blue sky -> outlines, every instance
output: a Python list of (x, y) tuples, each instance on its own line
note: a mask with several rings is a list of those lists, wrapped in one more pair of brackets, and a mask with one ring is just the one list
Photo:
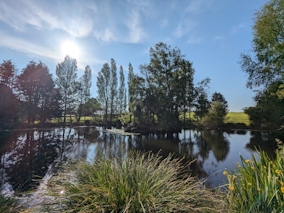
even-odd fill
[(139, 65), (149, 63), (149, 49), (161, 41), (173, 47), (178, 47), (188, 60), (192, 62), (195, 70), (195, 84), (208, 76), (211, 80), (210, 87), (210, 94), (216, 91), (222, 93), (228, 102), (230, 111), (242, 111), (242, 108), (253, 105), (254, 92), (245, 87), (247, 78), (240, 68), (238, 62), (241, 53), (250, 53), (251, 47), (253, 19), (254, 13), (262, 7), (267, 1), (261, 0), (75, 0), (51, 0), (47, 1), (39, 0), (0, 0), (0, 61), (11, 59), (16, 65), (20, 72), (31, 60), (38, 61), (40, 60), (47, 65), (54, 77), (57, 64), (63, 61), (66, 52), (74, 50), (62, 50), (62, 44), (68, 40), (77, 48), (77, 59), (79, 70), (78, 75), (82, 76), (85, 65), (91, 66), (93, 85), (91, 89), (92, 96), (97, 96), (96, 78), (104, 63), (114, 57), (118, 68), (121, 64), (127, 77), (128, 63), (132, 63), (135, 73), (139, 73)]

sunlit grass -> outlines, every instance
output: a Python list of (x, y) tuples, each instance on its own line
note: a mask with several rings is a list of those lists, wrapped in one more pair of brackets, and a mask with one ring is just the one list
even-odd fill
[(184, 170), (181, 159), (173, 159), (171, 155), (164, 159), (160, 156), (153, 154), (132, 153), (128, 158), (120, 159), (106, 158), (102, 156), (98, 157), (94, 163), (80, 162), (69, 165), (69, 168), (76, 173), (76, 181), (72, 183), (65, 183), (65, 198), (66, 212), (126, 212), (130, 213), (143, 212), (223, 212), (223, 204), (222, 200), (218, 200), (212, 191), (204, 188), (201, 183), (194, 178), (189, 176)]
[(226, 115), (225, 119), (225, 123), (243, 123), (247, 125), (248, 127), (250, 123), (248, 115), (242, 112), (230, 112)]
[(226, 170), (224, 173), (228, 179), (228, 194), (227, 199), (229, 206), (231, 212), (246, 212), (255, 213), (264, 212), (279, 213), (284, 212), (284, 166), (283, 151), (283, 146), (281, 151), (277, 151), (275, 160), (270, 160), (263, 150), (259, 154), (259, 158), (253, 155), (251, 160), (241, 158), (241, 162), (238, 166), (236, 171), (229, 174)]

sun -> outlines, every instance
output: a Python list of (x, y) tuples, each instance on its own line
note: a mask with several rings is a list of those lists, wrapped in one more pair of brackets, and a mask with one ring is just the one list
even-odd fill
[(66, 40), (61, 46), (61, 50), (64, 55), (64, 56), (68, 55), (72, 57), (73, 58), (77, 59), (80, 53), (78, 46), (73, 42), (69, 40)]

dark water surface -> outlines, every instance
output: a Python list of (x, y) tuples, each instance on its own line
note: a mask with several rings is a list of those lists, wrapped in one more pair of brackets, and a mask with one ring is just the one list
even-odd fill
[(226, 179), (222, 173), (225, 169), (235, 169), (237, 162), (240, 162), (240, 154), (245, 158), (251, 158), (251, 153), (256, 153), (256, 148), (265, 150), (271, 158), (275, 157), (275, 153), (276, 145), (275, 138), (284, 139), (283, 135), (268, 133), (245, 131), (233, 131), (229, 133), (218, 131), (206, 131), (184, 130), (179, 134), (172, 137), (166, 137), (166, 135), (130, 136), (124, 136), (117, 134), (105, 133), (99, 128), (82, 128), (56, 128), (45, 130), (17, 131), (11, 132), (0, 132), (0, 186), (2, 185), (2, 191), (20, 190), (24, 191), (37, 186), (38, 180), (48, 174), (51, 174), (64, 163), (73, 159), (85, 159), (92, 162), (99, 153), (119, 157), (126, 157), (130, 150), (150, 151), (161, 154), (166, 157), (169, 153), (174, 153), (178, 157), (184, 157), (184, 162), (196, 160), (189, 167), (191, 174), (200, 178), (206, 178), (206, 184), (212, 187), (223, 185)]

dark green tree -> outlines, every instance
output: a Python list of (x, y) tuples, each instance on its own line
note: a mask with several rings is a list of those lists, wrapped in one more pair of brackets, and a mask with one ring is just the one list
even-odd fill
[(20, 106), (20, 102), (15, 95), (15, 86), (16, 74), (17, 70), (15, 65), (13, 64), (11, 60), (7, 60), (9, 61), (3, 61), (3, 62), (0, 66), (0, 121), (1, 125), (0, 126), (6, 126), (6, 127), (10, 125), (19, 118)]
[(222, 103), (218, 101), (214, 101), (216, 102), (212, 102), (207, 114), (201, 119), (201, 125), (208, 128), (213, 129), (220, 127), (224, 124), (224, 119), (227, 113), (225, 111)]
[(284, 109), (283, 107), (284, 103), (284, 99), (279, 99), (276, 94), (280, 85), (284, 83), (281, 81), (277, 81), (273, 83), (272, 83), (265, 89), (258, 92), (254, 99), (256, 104), (254, 107), (249, 107), (244, 109), (244, 112), (249, 115), (250, 122), (253, 127), (258, 128), (273, 129), (278, 128), (282, 125), (283, 121)]
[(141, 72), (144, 77), (144, 89), (143, 87), (144, 96), (143, 105), (147, 108), (142, 111), (150, 120), (156, 115), (159, 126), (166, 129), (176, 129), (180, 128), (179, 113), (186, 107), (190, 107), (188, 102), (189, 98), (187, 96), (188, 87), (191, 87), (194, 72), (190, 62), (185, 59), (178, 48), (173, 48), (161, 42), (150, 49), (150, 63), (146, 65), (141, 65), (140, 68)]
[(228, 112), (228, 103), (225, 98), (221, 93), (215, 92), (214, 92), (212, 96), (212, 98), (211, 103), (218, 102), (220, 102), (222, 106), (224, 113), (225, 114), (229, 113)]
[(95, 113), (99, 110), (101, 110), (101, 106), (97, 99), (95, 98), (90, 98), (84, 105), (83, 103), (83, 108), (82, 106), (84, 116), (94, 116)]
[(209, 87), (210, 80), (211, 79), (207, 78), (198, 83), (198, 85), (195, 89), (196, 94), (195, 109), (195, 117), (199, 120), (200, 120), (208, 113), (210, 106), (210, 100), (209, 102), (207, 91)]
[(41, 62), (37, 63), (32, 60), (23, 70), (21, 75), (18, 78), (18, 91), (20, 99), (24, 104), (25, 113), (27, 117), (28, 123), (32, 123), (36, 120), (36, 116), (39, 115), (41, 121), (45, 122), (45, 118), (46, 110), (49, 104), (50, 98), (52, 95), (54, 87), (54, 82), (47, 66)]
[(0, 63), (0, 84), (3, 84), (7, 86), (12, 89), (14, 89), (13, 88), (15, 84), (17, 68), (16, 67), (12, 62), (11, 60), (7, 60), (6, 62), (5, 59), (1, 65)]

